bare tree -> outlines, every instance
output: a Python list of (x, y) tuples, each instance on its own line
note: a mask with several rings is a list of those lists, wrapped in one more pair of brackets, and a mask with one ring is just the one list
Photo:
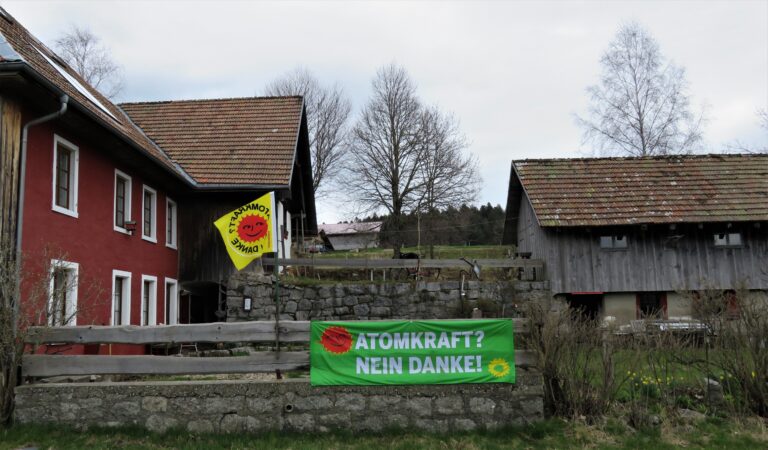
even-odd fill
[(691, 152), (702, 142), (703, 113), (695, 117), (691, 111), (684, 69), (666, 61), (653, 37), (636, 22), (621, 27), (616, 36), (601, 59), (603, 70), (599, 85), (590, 86), (587, 91), (592, 99), (588, 118), (577, 117), (577, 122), (584, 130), (584, 140), (595, 143), (602, 153), (636, 156), (661, 155)]
[(358, 203), (370, 212), (379, 209), (386, 209), (390, 216), (394, 233), (395, 253), (399, 253), (400, 243), (399, 234), (402, 215), (414, 210), (419, 204), (421, 190), (423, 186), (421, 167), (426, 149), (421, 141), (422, 107), (416, 95), (416, 87), (405, 70), (394, 65), (388, 65), (379, 69), (372, 83), (373, 94), (353, 130), (345, 182), (345, 186)]
[(337, 85), (329, 86), (322, 86), (310, 71), (304, 68), (298, 68), (293, 71), (270, 83), (265, 90), (266, 95), (278, 96), (295, 95), (303, 95), (306, 107), (309, 130), (309, 136), (312, 159), (313, 181), (313, 187), (316, 194), (332, 180), (336, 177), (340, 170), (341, 161), (345, 153), (344, 145), (347, 135), (347, 123), (351, 110), (351, 104), (344, 94), (343, 90)]
[(123, 76), (121, 67), (112, 59), (108, 48), (100, 44), (100, 39), (88, 29), (72, 26), (70, 30), (60, 36), (55, 42), (57, 52), (64, 60), (92, 86), (110, 99), (116, 97), (123, 90)]
[(433, 106), (422, 111), (419, 139), (424, 147), (424, 156), (420, 167), (422, 183), (420, 204), (424, 211), (440, 210), (452, 206), (457, 207), (463, 204), (472, 203), (476, 198), (481, 184), (477, 159), (471, 154), (465, 155), (463, 151), (467, 146), (466, 139), (459, 129), (459, 125), (454, 116), (442, 113), (438, 108)]

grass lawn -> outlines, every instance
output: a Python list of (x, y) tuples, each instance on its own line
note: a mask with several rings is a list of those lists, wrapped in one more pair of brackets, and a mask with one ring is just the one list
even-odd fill
[(378, 434), (362, 433), (336, 433), (316, 435), (304, 434), (267, 434), (193, 435), (179, 431), (157, 434), (134, 428), (98, 429), (80, 432), (59, 427), (17, 426), (0, 430), (0, 449), (14, 449), (22, 447), (37, 447), (41, 449), (78, 449), (87, 448), (102, 449), (165, 448), (208, 449), (280, 448), (289, 449), (404, 449), (424, 448), (447, 449), (507, 449), (599, 448), (628, 449), (637, 448), (672, 449), (681, 447), (694, 448), (750, 449), (768, 447), (768, 432), (764, 423), (754, 420), (740, 422), (709, 419), (696, 425), (685, 425), (674, 428), (663, 426), (657, 429), (638, 432), (612, 421), (601, 427), (551, 420), (535, 425), (485, 433), (481, 432), (454, 434), (444, 436), (413, 432), (396, 432)]

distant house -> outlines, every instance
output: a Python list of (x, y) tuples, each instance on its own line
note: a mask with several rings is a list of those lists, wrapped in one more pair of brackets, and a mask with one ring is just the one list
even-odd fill
[(22, 287), (22, 308), (27, 315), (54, 325), (152, 325), (222, 320), (224, 312), (219, 293), (234, 268), (212, 223), (217, 217), (270, 191), (276, 192), (280, 228), (275, 235), (281, 253), (289, 258), (291, 243), (297, 236), (317, 234), (305, 107), (301, 97), (249, 98), (113, 104), (0, 7), (0, 223), (0, 245), (22, 253), (26, 274), (53, 272), (48, 302), (64, 306), (55, 312), (27, 302), (34, 290), (32, 277), (26, 275)]
[(714, 289), (728, 291), (740, 288), (763, 291), (768, 290), (768, 155), (703, 155), (659, 157), (531, 160), (513, 161), (507, 203), (504, 243), (517, 245), (520, 252), (530, 252), (532, 257), (543, 259), (553, 294), (596, 315), (614, 316), (620, 324), (656, 312), (665, 319), (692, 315), (690, 297), (680, 292)]
[(334, 250), (348, 250), (372, 248), (378, 247), (379, 241), (379, 233), (383, 222), (373, 222), (343, 223), (335, 224), (323, 224), (318, 226), (320, 235), (323, 239), (326, 246)]

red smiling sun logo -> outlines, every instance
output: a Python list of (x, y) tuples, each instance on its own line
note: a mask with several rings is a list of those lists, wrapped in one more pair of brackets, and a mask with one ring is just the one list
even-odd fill
[(332, 326), (325, 330), (322, 335), (320, 341), (323, 346), (328, 352), (336, 354), (342, 354), (348, 352), (352, 346), (352, 337), (348, 330), (344, 327)]
[(260, 239), (267, 234), (268, 228), (266, 221), (262, 217), (254, 215), (248, 215), (243, 217), (238, 226), (237, 231), (240, 240), (247, 242), (252, 242)]

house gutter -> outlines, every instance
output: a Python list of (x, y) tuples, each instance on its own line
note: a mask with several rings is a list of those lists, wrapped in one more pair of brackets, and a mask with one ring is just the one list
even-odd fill
[(21, 281), (21, 271), (22, 259), (21, 255), (22, 247), (24, 206), (27, 150), (28, 142), (28, 132), (31, 127), (37, 125), (53, 120), (65, 114), (68, 108), (69, 96), (65, 94), (60, 97), (60, 109), (57, 111), (30, 121), (25, 124), (23, 128), (22, 135), (20, 165), (20, 172), (18, 198), (17, 223), (16, 236), (16, 251), (15, 256), (17, 273), (15, 291), (15, 301), (13, 307), (13, 333), (15, 337), (18, 330), (18, 318), (20, 309)]

